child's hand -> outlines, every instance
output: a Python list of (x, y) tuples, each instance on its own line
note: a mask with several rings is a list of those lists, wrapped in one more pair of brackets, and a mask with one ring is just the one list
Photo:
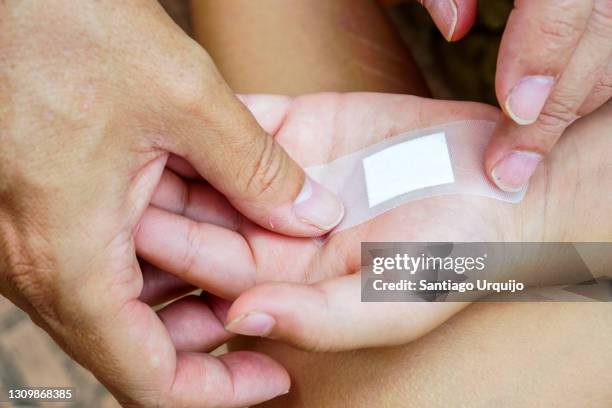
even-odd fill
[[(458, 196), (438, 197), (411, 202), (360, 225), (334, 235), (321, 247), (308, 238), (292, 238), (270, 232), (241, 217), (218, 192), (197, 180), (187, 182), (168, 170), (153, 199), (154, 208), (148, 209), (135, 239), (141, 258), (194, 285), (225, 299), (240, 297), (228, 311), (229, 330), (237, 333), (280, 338), (307, 348), (324, 349), (340, 349), (405, 342), (425, 333), (459, 310), (464, 304), (432, 304), (420, 303), (360, 304), (360, 242), (365, 241), (478, 241), (520, 240), (520, 227), (511, 205), (478, 197)], [(357, 94), (318, 94), (293, 99), (275, 96), (250, 96), (242, 98), (260, 123), (289, 153), (302, 166), (324, 163), (404, 131), (465, 119), (497, 119), (499, 111), (481, 104), (438, 101), (406, 96), (361, 93)], [(227, 304), (221, 313), (211, 313), (203, 299), (186, 298), (168, 306), (161, 313), (177, 348), (195, 349), (212, 347), (207, 336), (211, 327), (219, 328), (225, 323)], [(171, 289), (175, 295), (177, 279), (157, 272), (158, 285), (145, 281), (145, 287), (156, 287), (146, 295), (159, 301)], [(191, 169), (176, 161), (172, 166), (180, 174), (189, 175)], [(219, 310), (219, 300), (213, 296), (212, 309)]]

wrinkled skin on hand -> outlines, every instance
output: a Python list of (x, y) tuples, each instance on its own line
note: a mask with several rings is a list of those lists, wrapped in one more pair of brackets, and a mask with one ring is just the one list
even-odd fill
[[(233, 205), (262, 225), (267, 225), (271, 207), (283, 205), (286, 212), (304, 182), (301, 171), (264, 132), (223, 81), (207, 54), (172, 22), (156, 1), (117, 2), (112, 0), (72, 2), (54, 1), (7, 1), (0, 4), (0, 198), (0, 292), (24, 310), (73, 357), (92, 371), (124, 405), (152, 405), (244, 406), (267, 400), (285, 391), (290, 385), (285, 370), (266, 356), (254, 353), (230, 353), (217, 359), (202, 353), (178, 353), (162, 321), (139, 297), (144, 283), (135, 252), (133, 234), (170, 155), (179, 156), (194, 164), (200, 174), (228, 196)], [(319, 228), (286, 224), (278, 230), (303, 236), (322, 234)]]
[[(494, 133), (485, 155), (485, 167), (492, 181), (505, 191), (521, 190), (535, 171), (541, 159), (550, 154), (570, 125), (579, 118), (587, 116), (612, 99), (612, 3), (608, 0), (512, 0), (513, 7), (506, 22), (498, 53), (495, 83), (497, 99), (505, 114)], [(457, 41), (469, 34), (480, 8), (477, 0), (419, 0), (429, 13), (443, 36), (449, 41)], [(384, 4), (399, 3), (403, 0), (380, 0)], [(480, 2), (482, 9), (493, 6)]]

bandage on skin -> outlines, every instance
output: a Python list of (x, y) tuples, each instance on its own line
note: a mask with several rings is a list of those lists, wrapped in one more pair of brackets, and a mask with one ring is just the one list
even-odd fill
[(431, 197), (456, 194), (480, 196), (517, 204), (524, 198), (527, 187), (517, 192), (506, 192), (497, 188), (485, 175), (483, 162), (484, 154), (496, 123), (485, 120), (464, 120), (399, 134), (325, 164), (308, 167), (304, 170), (312, 178), (336, 194), (345, 205), (345, 215), (342, 221), (330, 234), (336, 233), (368, 221), (377, 216), (408, 202)]

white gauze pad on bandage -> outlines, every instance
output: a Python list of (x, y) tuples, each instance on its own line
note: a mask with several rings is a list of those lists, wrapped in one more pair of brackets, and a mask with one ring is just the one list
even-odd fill
[(526, 188), (518, 192), (504, 192), (491, 183), (484, 172), (484, 153), (495, 126), (494, 122), (483, 120), (468, 120), (449, 123), (425, 129), (421, 129), (399, 134), (325, 164), (305, 168), (308, 175), (337, 195), (345, 205), (345, 215), (342, 221), (331, 233), (337, 232), (365, 222), (385, 212), (411, 201), (430, 197), (453, 194), (476, 195), (513, 203), (520, 202), (525, 194)]

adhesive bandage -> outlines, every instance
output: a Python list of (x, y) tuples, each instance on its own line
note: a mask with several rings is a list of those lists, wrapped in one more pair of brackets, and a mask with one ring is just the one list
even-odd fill
[(435, 196), (455, 194), (482, 196), (512, 203), (520, 202), (525, 194), (526, 188), (518, 192), (504, 192), (491, 183), (484, 172), (483, 163), (484, 153), (495, 126), (494, 122), (483, 120), (465, 120), (402, 133), (322, 165), (312, 166), (304, 169), (309, 176), (336, 194), (345, 205), (345, 217), (332, 233), (358, 225), (407, 202)]

